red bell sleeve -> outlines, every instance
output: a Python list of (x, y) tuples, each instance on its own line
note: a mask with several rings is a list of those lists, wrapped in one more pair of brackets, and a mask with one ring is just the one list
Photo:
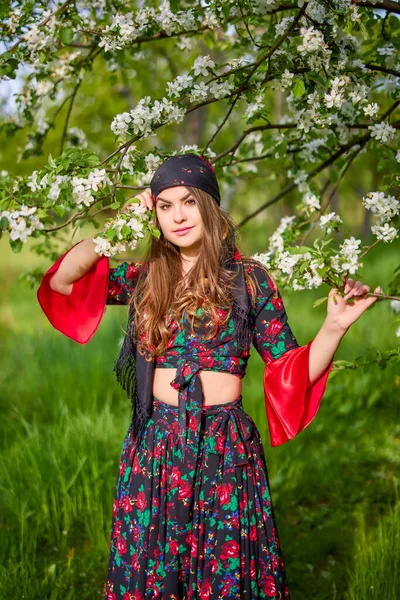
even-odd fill
[(50, 280), (59, 267), (63, 259), (77, 244), (75, 244), (53, 264), (43, 277), (37, 293), (39, 304), (53, 327), (68, 337), (81, 344), (87, 344), (93, 336), (99, 325), (103, 315), (107, 297), (109, 274), (109, 259), (103, 255), (90, 271), (81, 278), (73, 283), (72, 292), (66, 296), (50, 288)]
[(316, 415), (325, 392), (328, 377), (333, 365), (333, 360), (322, 374), (311, 382), (309, 376), (309, 358), (310, 350), (313, 340), (306, 345), (292, 349), (285, 353), (279, 358), (267, 364), (264, 371), (264, 396), (270, 436), (271, 446), (281, 445), (294, 437), (309, 425)]
[(318, 411), (325, 390), (328, 377), (333, 365), (333, 360), (322, 374), (311, 382), (309, 376), (309, 357), (312, 340), (304, 346), (300, 346), (290, 328), (280, 292), (265, 267), (257, 261), (248, 270), (256, 284), (256, 296), (253, 305), (253, 344), (265, 363), (263, 382), (265, 403), (271, 446), (277, 446), (293, 438), (312, 422)]
[(81, 278), (73, 283), (71, 294), (65, 295), (50, 288), (50, 280), (59, 267), (63, 259), (77, 244), (75, 244), (53, 264), (43, 277), (37, 293), (37, 297), (40, 305), (53, 327), (68, 337), (81, 344), (86, 344), (91, 340), (101, 321), (106, 304), (122, 305), (120, 304), (128, 304), (134, 287), (134, 283), (139, 273), (139, 266), (144, 263), (137, 262), (131, 263), (125, 262), (114, 268), (109, 268), (109, 258), (104, 256)]

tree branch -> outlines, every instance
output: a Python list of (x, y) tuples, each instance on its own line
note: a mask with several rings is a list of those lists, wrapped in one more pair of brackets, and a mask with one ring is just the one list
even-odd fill
[[(354, 146), (358, 144), (363, 145), (368, 141), (371, 136), (370, 131), (355, 140), (353, 140), (341, 148), (320, 165), (310, 172), (307, 179), (308, 180), (313, 178), (327, 167), (334, 163), (337, 159), (348, 151)], [(262, 205), (252, 213), (246, 216), (237, 226), (240, 227), (259, 214), (266, 208), (275, 203), (297, 186), (293, 183), (288, 185), (273, 198)], [(400, 99), (392, 105), (380, 119), (382, 121), (386, 119), (396, 108), (400, 103)]]

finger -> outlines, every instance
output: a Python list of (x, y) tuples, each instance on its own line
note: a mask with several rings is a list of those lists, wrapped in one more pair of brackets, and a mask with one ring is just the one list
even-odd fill
[(352, 278), (348, 278), (345, 282), (344, 292), (345, 294), (349, 292), (352, 288), (354, 285), (354, 281)]
[(333, 301), (336, 305), (338, 302), (338, 297), (342, 297), (341, 296), (338, 289), (334, 287), (335, 288), (331, 288), (328, 294), (328, 297), (333, 299)]
[(367, 287), (363, 285), (361, 281), (357, 281), (355, 285), (354, 295), (358, 297), (361, 296), (365, 294), (364, 287)]
[(353, 297), (354, 297), (356, 289), (354, 285), (349, 291), (349, 292), (345, 294), (343, 298), (344, 298), (345, 301)]
[[(371, 296), (363, 300), (367, 308), (372, 305), (372, 304), (378, 300), (378, 297), (376, 296)], [(378, 293), (377, 294), (381, 293), (381, 289), (379, 285), (376, 289), (375, 287), (374, 293)]]
[(152, 210), (154, 205), (150, 188), (147, 188), (143, 194), (145, 198), (146, 205), (148, 209), (148, 210)]

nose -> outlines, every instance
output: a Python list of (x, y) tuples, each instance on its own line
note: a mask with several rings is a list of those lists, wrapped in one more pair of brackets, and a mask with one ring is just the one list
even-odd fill
[(180, 223), (185, 220), (186, 220), (182, 206), (178, 205), (174, 208), (174, 221), (178, 223)]

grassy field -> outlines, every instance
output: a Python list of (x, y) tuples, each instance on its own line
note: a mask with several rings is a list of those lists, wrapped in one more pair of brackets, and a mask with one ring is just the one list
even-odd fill
[[(35, 599), (64, 600), (101, 598), (106, 574), (111, 511), (121, 445), (129, 422), (129, 406), (111, 371), (125, 320), (125, 308), (108, 307), (99, 331), (87, 346), (80, 346), (51, 328), (36, 302), (36, 292), (18, 284), (18, 275), (27, 265), (40, 264), (40, 260), (25, 253), (14, 256), (2, 241), (0, 276), (2, 295), (0, 327), (1, 351), (0, 390), (1, 413), (0, 432), (1, 539), (0, 544), (0, 598), (6, 600)], [(272, 493), (289, 580), (292, 600), (396, 600), (400, 595), (400, 503), (399, 499), (400, 447), (400, 379), (398, 363), (381, 370), (378, 366), (332, 373), (318, 418), (292, 442), (274, 449), (269, 447), (262, 388), (262, 361), (253, 348), (243, 391), (245, 409), (255, 419), (264, 440)], [(370, 349), (384, 350), (398, 344), (391, 321), (393, 316), (387, 301), (374, 305), (349, 331), (334, 358), (354, 360)], [(312, 310), (313, 300), (323, 294), (319, 291), (283, 295), (291, 326), (300, 344), (305, 344), (315, 336), (325, 316), (324, 306)], [(382, 249), (369, 259), (362, 279), (373, 288), (389, 280), (400, 245)]]

